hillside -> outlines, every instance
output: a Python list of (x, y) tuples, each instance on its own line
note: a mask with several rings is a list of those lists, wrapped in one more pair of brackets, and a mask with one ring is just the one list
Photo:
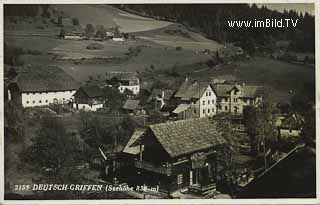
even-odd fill
[[(98, 25), (102, 25), (107, 28), (118, 26), (121, 32), (135, 33), (136, 37), (156, 43), (164, 46), (173, 47), (180, 46), (192, 50), (202, 50), (206, 49), (215, 50), (222, 46), (214, 41), (210, 40), (199, 34), (188, 30), (180, 24), (164, 21), (157, 20), (136, 15), (116, 8), (109, 5), (54, 5), (54, 8), (62, 12), (67, 16), (73, 17), (78, 19), (82, 27), (84, 27), (88, 24)], [(90, 15), (86, 14), (90, 13)]]

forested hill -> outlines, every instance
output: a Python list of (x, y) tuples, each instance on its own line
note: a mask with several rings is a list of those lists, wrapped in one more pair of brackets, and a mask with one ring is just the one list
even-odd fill
[[(116, 7), (143, 15), (163, 20), (178, 22), (192, 29), (205, 33), (207, 37), (222, 42), (234, 42), (245, 48), (248, 52), (252, 52), (258, 48), (265, 50), (271, 49), (275, 42), (279, 40), (287, 40), (291, 41), (290, 49), (294, 51), (305, 52), (314, 52), (315, 48), (315, 17), (307, 13), (303, 14), (292, 10), (281, 12), (271, 10), (264, 6), (259, 8), (254, 4), (250, 5), (246, 4), (163, 4), (129, 4), (127, 5), (115, 5)], [(267, 19), (299, 19), (297, 27), (283, 28), (229, 28), (227, 20), (262, 20)]]

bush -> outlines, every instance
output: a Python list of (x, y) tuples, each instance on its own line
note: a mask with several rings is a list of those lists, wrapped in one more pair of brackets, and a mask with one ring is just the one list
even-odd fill
[(101, 44), (97, 43), (91, 43), (93, 44), (89, 44), (86, 48), (91, 50), (95, 50), (104, 48), (105, 47)]

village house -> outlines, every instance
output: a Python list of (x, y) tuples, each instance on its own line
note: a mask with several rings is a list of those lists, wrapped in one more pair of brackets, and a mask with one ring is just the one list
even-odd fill
[(118, 88), (121, 93), (123, 93), (126, 89), (130, 91), (135, 95), (139, 94), (140, 90), (140, 80), (138, 77), (136, 72), (119, 72), (113, 71), (111, 72), (107, 72), (106, 75), (106, 82), (107, 86), (109, 86), (118, 87)]
[(168, 89), (153, 89), (147, 101), (149, 102), (147, 103), (151, 103), (154, 105), (154, 109), (157, 110), (161, 110), (164, 106), (169, 104), (172, 103), (172, 98), (175, 92), (174, 90)]
[(103, 93), (101, 89), (101, 88), (96, 85), (86, 85), (88, 86), (83, 86), (78, 89), (74, 95), (74, 99), (73, 108), (78, 109), (76, 110), (94, 111), (98, 111), (96, 110), (102, 108), (104, 103), (103, 100)]
[(63, 39), (68, 40), (81, 40), (85, 39), (85, 37), (83, 32), (79, 32), (73, 31), (75, 32), (67, 32), (63, 37)]
[[(207, 118), (194, 118), (192, 119), (182, 120), (150, 125), (143, 134), (133, 135), (134, 139), (130, 139), (124, 151), (126, 155), (131, 155), (131, 166), (135, 167), (136, 172), (130, 171), (131, 178), (136, 180), (140, 184), (145, 184), (149, 186), (155, 186), (159, 185), (161, 191), (170, 194), (178, 190), (188, 189), (190, 191), (202, 194), (210, 190), (214, 190), (216, 186), (217, 162), (216, 157), (218, 152), (224, 147), (226, 141), (218, 131), (216, 122)], [(125, 166), (124, 169), (129, 170)]]
[(217, 96), (213, 88), (210, 84), (211, 83), (192, 81), (194, 82), (190, 82), (187, 78), (182, 84), (177, 91), (174, 96), (176, 100), (177, 106), (173, 113), (173, 114), (177, 115), (179, 119), (183, 119), (197, 117), (203, 117), (212, 116), (216, 115), (217, 111)]
[(300, 136), (301, 134), (301, 125), (303, 122), (303, 120), (301, 116), (296, 114), (292, 114), (290, 115), (282, 118), (280, 123), (277, 125), (278, 131), (278, 135), (280, 139), (287, 139), (292, 137), (296, 138)]
[(17, 72), (17, 76), (11, 81), (8, 87), (9, 91), (8, 92), (9, 100), (12, 100), (24, 107), (46, 106), (52, 103), (59, 104), (63, 104), (68, 103), (73, 101), (73, 96), (79, 86), (77, 82), (60, 68), (53, 66), (49, 66), (45, 67), (41, 66), (32, 66), (28, 67), (22, 68)]
[(221, 48), (218, 50), (219, 57), (225, 59), (227, 59), (244, 54), (243, 49), (241, 47), (237, 46), (236, 46), (233, 44), (227, 44), (225, 45)]
[(236, 84), (218, 84), (214, 86), (214, 89), (217, 95), (218, 99), (218, 112), (221, 113), (226, 113), (241, 114), (243, 113), (243, 109), (245, 106), (252, 105), (258, 105), (262, 100), (261, 92), (262, 86), (245, 85), (245, 84), (240, 85)]

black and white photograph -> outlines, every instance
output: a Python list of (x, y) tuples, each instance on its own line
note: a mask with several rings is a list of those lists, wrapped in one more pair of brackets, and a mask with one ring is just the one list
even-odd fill
[(3, 202), (25, 203), (35, 200), (67, 200), (60, 202), (67, 204), (75, 200), (109, 202), (122, 200), (126, 203), (157, 202), (170, 200), (184, 204), (205, 201), (212, 204), (218, 199), (228, 203), (252, 199), (269, 201), (275, 199), (292, 199), (317, 200), (316, 119), (316, 38), (316, 2), (300, 3), (288, 2), (268, 3), (253, 2), (231, 3), (218, 2), (206, 3), (102, 3), (35, 3), (2, 3), (3, 17), (3, 68), (2, 93), (3, 144)]

